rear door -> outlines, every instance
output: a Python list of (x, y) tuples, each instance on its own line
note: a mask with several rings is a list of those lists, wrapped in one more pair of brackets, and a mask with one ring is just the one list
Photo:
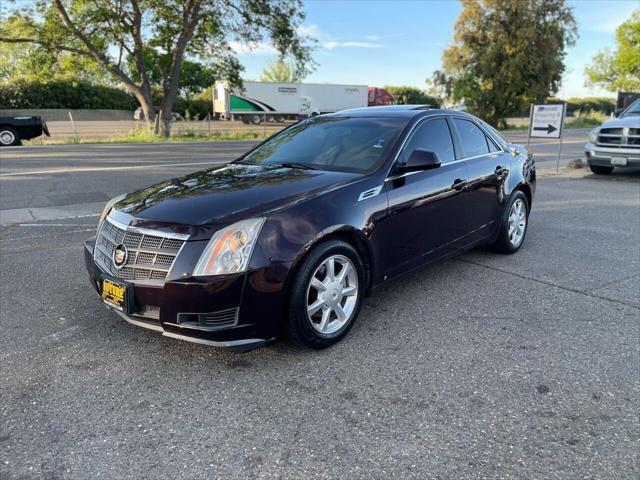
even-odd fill
[(404, 270), (425, 261), (445, 254), (453, 249), (452, 243), (465, 234), (466, 215), (465, 198), (463, 193), (467, 180), (467, 172), (464, 163), (457, 161), (453, 139), (446, 116), (425, 119), (417, 125), (406, 141), (397, 159), (396, 164), (405, 163), (416, 148), (428, 149), (437, 153), (442, 165), (438, 168), (430, 170), (397, 174), (393, 168), (385, 184), (389, 203), (389, 215), (379, 226), (383, 231), (383, 236), (386, 240), (386, 271)]
[(507, 176), (510, 163), (509, 153), (503, 151), (477, 123), (467, 118), (453, 117), (452, 120), (459, 144), (463, 152), (469, 177), (466, 195), (468, 199), (467, 206), (467, 229), (470, 234), (470, 241), (490, 236), (493, 232), (502, 211), (502, 185)]

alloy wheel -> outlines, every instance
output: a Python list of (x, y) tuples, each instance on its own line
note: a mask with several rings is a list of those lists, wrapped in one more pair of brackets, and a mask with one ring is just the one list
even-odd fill
[(4, 145), (12, 145), (15, 140), (15, 135), (10, 131), (5, 130), (0, 132), (0, 142)]
[(509, 213), (508, 222), (508, 239), (512, 246), (517, 247), (522, 243), (527, 225), (527, 217), (526, 206), (524, 202), (521, 198), (517, 198), (512, 205)]
[(358, 295), (358, 277), (357, 272), (351, 260), (344, 255), (332, 255), (324, 260), (315, 270), (307, 288), (307, 316), (313, 328), (321, 334), (332, 334), (339, 330), (352, 319), (357, 305)]

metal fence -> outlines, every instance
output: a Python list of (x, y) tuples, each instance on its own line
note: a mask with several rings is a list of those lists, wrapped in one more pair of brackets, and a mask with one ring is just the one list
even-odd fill
[[(0, 110), (0, 116), (40, 116), (46, 121), (51, 136), (32, 140), (35, 144), (62, 141), (70, 141), (87, 142), (115, 138), (129, 137), (146, 128), (146, 123), (133, 120), (133, 112), (114, 110)], [(172, 128), (172, 136), (179, 137), (214, 137), (218, 135), (226, 135), (232, 138), (235, 132), (240, 137), (243, 133), (252, 132), (258, 135), (267, 135), (275, 133), (290, 123), (282, 123), (264, 122), (258, 125), (248, 124), (238, 121), (214, 120), (208, 118), (194, 121), (180, 120), (174, 122)]]

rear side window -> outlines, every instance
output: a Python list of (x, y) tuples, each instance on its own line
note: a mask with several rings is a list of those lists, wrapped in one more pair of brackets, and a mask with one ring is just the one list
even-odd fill
[(455, 117), (453, 120), (459, 133), (465, 157), (470, 157), (483, 155), (489, 153), (488, 139), (482, 130), (476, 126), (473, 122)]
[(455, 160), (455, 156), (453, 142), (447, 121), (443, 118), (438, 118), (433, 120), (429, 120), (417, 127), (405, 146), (399, 159), (399, 163), (406, 163), (413, 151), (418, 148), (429, 150), (436, 153), (441, 163), (445, 164)]

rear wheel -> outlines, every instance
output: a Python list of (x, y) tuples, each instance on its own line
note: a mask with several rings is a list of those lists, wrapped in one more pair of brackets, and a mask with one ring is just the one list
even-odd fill
[(263, 119), (264, 118), (260, 115), (259, 115), (256, 114), (251, 116), (251, 123), (257, 125), (261, 123)]
[(609, 174), (613, 172), (614, 167), (604, 166), (600, 166), (589, 164), (589, 167), (592, 172), (596, 174)]
[(4, 146), (8, 146), (17, 145), (20, 143), (20, 139), (18, 133), (13, 129), (9, 127), (0, 127), (0, 145)]
[(525, 238), (528, 226), (529, 204), (526, 195), (521, 191), (517, 190), (511, 196), (501, 219), (501, 225), (497, 240), (491, 245), (494, 250), (502, 253), (511, 254), (519, 250)]
[(294, 280), (290, 301), (287, 329), (289, 336), (300, 344), (317, 349), (328, 347), (342, 339), (354, 324), (360, 310), (365, 290), (365, 268), (356, 250), (346, 242), (338, 240), (330, 240), (315, 247), (303, 261)]

